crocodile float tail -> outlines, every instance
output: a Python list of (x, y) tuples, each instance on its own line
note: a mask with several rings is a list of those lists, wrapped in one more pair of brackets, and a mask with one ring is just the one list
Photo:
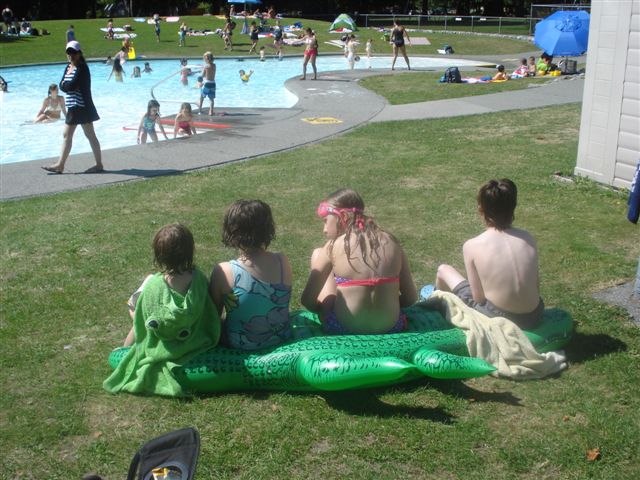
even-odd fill
[(422, 376), (415, 366), (395, 357), (382, 357), (370, 358), (350, 355), (342, 353), (338, 354), (322, 353), (309, 353), (300, 357), (297, 368), (297, 372), (308, 385), (319, 390), (332, 391), (360, 388), (367, 388), (388, 385), (403, 380), (407, 381)]
[(465, 357), (427, 348), (421, 348), (416, 351), (413, 356), (413, 361), (416, 366), (423, 374), (436, 379), (463, 379), (484, 376), (496, 370), (497, 369), (482, 359), (471, 357)]

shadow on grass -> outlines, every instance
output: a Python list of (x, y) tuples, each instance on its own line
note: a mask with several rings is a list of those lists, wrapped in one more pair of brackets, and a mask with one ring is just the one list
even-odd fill
[(596, 358), (605, 355), (617, 352), (622, 352), (627, 350), (627, 344), (620, 340), (609, 335), (601, 333), (594, 334), (590, 334), (578, 332), (574, 332), (573, 337), (565, 349), (568, 360), (572, 363), (582, 363)]
[(444, 424), (452, 424), (454, 421), (454, 417), (441, 407), (432, 408), (403, 405), (395, 405), (381, 401), (378, 397), (379, 390), (356, 390), (345, 392), (328, 392), (319, 394), (325, 399), (327, 405), (333, 408), (353, 415), (385, 418), (398, 417), (409, 417), (415, 419), (421, 419)]
[(476, 390), (461, 381), (440, 381), (433, 384), (434, 388), (447, 395), (453, 395), (474, 402), (488, 402), (501, 403), (513, 406), (523, 406), (520, 398), (515, 396), (510, 392), (506, 391), (502, 392), (489, 392)]

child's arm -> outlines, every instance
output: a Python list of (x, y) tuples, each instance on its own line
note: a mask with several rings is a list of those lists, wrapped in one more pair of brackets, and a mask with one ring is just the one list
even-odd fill
[(198, 133), (197, 132), (195, 126), (193, 122), (193, 120), (190, 120), (189, 122), (192, 132), (194, 135)]
[(174, 123), (174, 138), (176, 138), (179, 130), (179, 128), (178, 124), (181, 117), (181, 114), (177, 114), (179, 115), (176, 115)]
[(477, 303), (481, 304), (485, 303), (486, 299), (481, 282), (480, 277), (475, 266), (473, 254), (474, 251), (473, 246), (468, 240), (463, 246), (463, 257), (468, 280), (472, 294), (473, 300)]
[(399, 298), (401, 307), (406, 307), (414, 304), (418, 300), (418, 296), (415, 284), (412, 277), (408, 260), (405, 252), (401, 250), (402, 259), (401, 270), (399, 276), (399, 290), (400, 296)]
[(144, 121), (146, 115), (143, 115), (139, 124), (139, 126), (137, 134), (137, 143), (140, 143), (141, 141), (141, 135), (143, 131), (143, 127)]
[(165, 138), (166, 139), (168, 140), (168, 137), (161, 122), (161, 118), (159, 117), (156, 118), (156, 123), (159, 127), (161, 131)]
[(222, 265), (221, 263), (214, 266), (211, 276), (209, 287), (209, 293), (219, 315), (222, 319), (222, 314), (224, 307), (224, 298), (232, 289)]
[(333, 267), (332, 263), (327, 251), (327, 244), (324, 247), (315, 249), (311, 258), (311, 270), (305, 287), (301, 297), (301, 304), (310, 311), (319, 312), (322, 306), (318, 301), (319, 296), (328, 279)]
[(47, 107), (48, 99), (50, 97), (47, 97), (43, 102), (41, 109), (38, 112), (36, 116), (36, 118), (44, 113)]

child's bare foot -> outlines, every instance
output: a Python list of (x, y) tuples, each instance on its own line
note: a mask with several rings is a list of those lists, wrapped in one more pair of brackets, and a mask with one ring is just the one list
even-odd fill
[(306, 80), (306, 76), (304, 76), (299, 79), (301, 80)]

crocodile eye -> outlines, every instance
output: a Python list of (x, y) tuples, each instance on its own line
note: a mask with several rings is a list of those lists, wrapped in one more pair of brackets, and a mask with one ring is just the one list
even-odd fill
[(147, 325), (148, 328), (157, 329), (159, 326), (158, 322), (154, 320), (152, 320), (148, 322)]
[(190, 334), (189, 330), (184, 329), (179, 332), (178, 337), (182, 339), (187, 338)]

